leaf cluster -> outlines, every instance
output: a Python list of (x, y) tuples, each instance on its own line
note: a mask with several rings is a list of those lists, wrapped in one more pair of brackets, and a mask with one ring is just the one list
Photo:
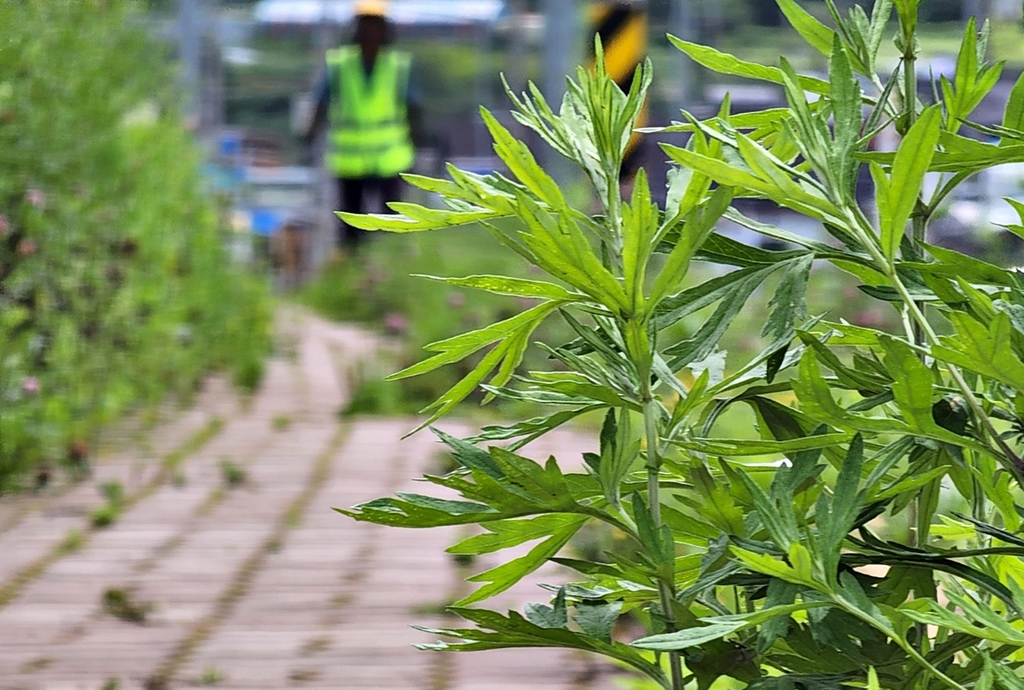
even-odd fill
[[(457, 440), (438, 431), (461, 469), (427, 480), (460, 498), (406, 494), (373, 501), (343, 512), (359, 520), (408, 527), (479, 523), (487, 531), (452, 547), (459, 554), (487, 553), (536, 541), (529, 553), (471, 578), (483, 585), (453, 609), (474, 627), (431, 631), (452, 640), (430, 648), (568, 647), (602, 654), (639, 671), (659, 687), (707, 689), (724, 677), (747, 689), (1015, 689), (1024, 687), (1024, 545), (1020, 493), (1024, 472), (1019, 445), (1024, 419), (1024, 287), (1018, 272), (927, 243), (927, 225), (959, 183), (980, 170), (1021, 159), (1024, 77), (1014, 86), (1001, 126), (984, 126), (970, 120), (1002, 69), (985, 61), (986, 28), (967, 23), (954, 78), (935, 81), (933, 104), (918, 101), (915, 31), (919, 0), (882, 0), (844, 15), (827, 0), (833, 26), (826, 26), (794, 0), (778, 1), (796, 31), (831, 62), (827, 80), (797, 73), (787, 62), (762, 66), (687, 41), (672, 41), (696, 62), (719, 73), (780, 84), (788, 107), (733, 115), (728, 98), (714, 118), (700, 120), (687, 113), (668, 129), (689, 133), (686, 145), (662, 147), (674, 163), (664, 208), (657, 207), (642, 171), (625, 196), (617, 176), (622, 153), (649, 84), (649, 67), (640, 68), (629, 93), (620, 92), (602, 70), (578, 73), (557, 113), (536, 90), (513, 98), (516, 119), (577, 165), (591, 185), (600, 212), (586, 213), (568, 204), (558, 184), (495, 117), (483, 113), (507, 172), (481, 176), (450, 169), (450, 180), (410, 179), (443, 198), (445, 210), (396, 205), (399, 217), (348, 217), (363, 228), (412, 232), (475, 223), (549, 276), (543, 283), (488, 276), (448, 279), (452, 284), (538, 300), (537, 305), (508, 320), (431, 345), (432, 358), (397, 375), (414, 375), (488, 349), (477, 369), (431, 408), (430, 425), (478, 385), (497, 397), (550, 406), (551, 414)], [(895, 311), (903, 330), (892, 332), (852, 325), (831, 314), (808, 314), (805, 296), (823, 262), (857, 278), (863, 292)], [(582, 470), (568, 472), (570, 457), (539, 464), (518, 453), (525, 444), (578, 416), (604, 413), (596, 452), (584, 454)], [(551, 602), (504, 615), (471, 606), (507, 588), (549, 560), (575, 569), (582, 580), (556, 588)], [(763, 322), (764, 349), (748, 362), (729, 362), (719, 346), (726, 329), (770, 276), (776, 288)], [(832, 241), (813, 240), (746, 217), (732, 205), (741, 197), (765, 199), (819, 222)], [(635, 548), (599, 561), (568, 557), (562, 552), (575, 532), (593, 521), (626, 536)], [(538, 343), (557, 365), (553, 371), (516, 371), (536, 324), (558, 315), (577, 336), (567, 344)], [(715, 232), (723, 217), (790, 247), (779, 252), (749, 247)], [(877, 52), (895, 12), (902, 63), (889, 77), (877, 74)], [(754, 413), (756, 438), (723, 437), (721, 418), (737, 404)], [(725, 267), (716, 278), (694, 285), (685, 277), (694, 260)], [(615, 621), (624, 615), (644, 624), (648, 634), (632, 641), (616, 635)], [(888, 127), (903, 137), (893, 152), (869, 151), (869, 142)], [(871, 204), (856, 196), (855, 180), (864, 172), (875, 182)], [(674, 325), (697, 312), (709, 315), (683, 337)]]

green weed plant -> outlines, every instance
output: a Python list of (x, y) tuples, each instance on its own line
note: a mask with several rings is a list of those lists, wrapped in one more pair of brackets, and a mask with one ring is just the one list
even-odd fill
[(174, 74), (161, 46), (149, 37), (141, 13), (129, 1), (59, 3), (35, 1), (0, 4), (4, 40), (0, 44), (0, 398), (0, 491), (16, 487), (22, 475), (38, 463), (81, 462), (98, 429), (125, 413), (166, 401), (170, 395), (188, 398), (210, 368), (232, 369), (238, 383), (256, 386), (269, 344), (270, 299), (267, 284), (234, 268), (225, 250), (218, 207), (201, 183), (201, 155), (178, 110)]
[[(917, 74), (917, 0), (883, 0), (842, 13), (829, 1), (830, 25), (818, 21), (794, 0), (778, 0), (791, 25), (830, 62), (827, 79), (795, 73), (785, 59), (767, 66), (674, 38), (672, 43), (708, 70), (783, 86), (787, 107), (733, 115), (728, 101), (707, 121), (688, 115), (669, 129), (690, 134), (686, 146), (663, 146), (674, 166), (664, 208), (656, 206), (642, 170), (624, 198), (619, 178), (622, 156), (652, 76), (645, 66), (623, 94), (601, 69), (576, 75), (561, 106), (553, 110), (536, 89), (512, 97), (515, 119), (580, 168), (601, 205), (596, 213), (573, 206), (526, 146), (485, 110), (483, 116), (508, 174), (477, 175), (449, 167), (449, 179), (407, 178), (445, 201), (442, 209), (394, 203), (398, 216), (344, 217), (358, 227), (414, 233), (475, 223), (549, 277), (545, 280), (486, 275), (440, 279), (452, 285), (537, 301), (508, 319), (428, 345), (431, 357), (393, 376), (416, 376), (481, 353), (475, 368), (427, 409), (430, 426), (477, 388), (491, 398), (534, 401), (549, 413), (462, 439), (435, 430), (460, 467), (425, 481), (445, 491), (380, 498), (341, 512), (360, 521), (412, 528), (472, 524), (484, 530), (449, 549), (456, 554), (483, 554), (531, 543), (529, 552), (469, 578), (479, 587), (450, 609), (471, 625), (427, 631), (446, 640), (424, 648), (462, 651), (520, 647), (572, 648), (606, 656), (662, 688), (1012, 690), (1024, 687), (1024, 545), (1020, 483), (1024, 477), (1024, 283), (1019, 272), (929, 244), (927, 225), (959, 183), (994, 165), (1024, 161), (1024, 77), (1015, 83), (1001, 125), (976, 124), (971, 114), (996, 83), (1002, 66), (986, 61), (987, 27), (966, 25), (954, 76), (932, 83), (933, 103), (921, 102)], [(815, 264), (830, 264), (858, 278), (862, 290), (898, 315), (894, 330), (854, 326), (829, 314), (808, 314), (805, 296), (815, 288)], [(518, 453), (527, 443), (588, 412), (605, 417), (583, 471), (568, 471), (567, 457), (538, 463)], [(719, 347), (723, 333), (770, 275), (778, 282), (762, 322), (763, 352), (731, 362)], [(552, 599), (506, 614), (479, 606), (551, 560), (579, 573), (575, 582), (551, 587)], [(830, 242), (813, 240), (746, 217), (732, 203), (739, 198), (763, 198), (820, 222)], [(628, 536), (634, 547), (591, 558), (567, 558), (565, 548), (578, 531), (597, 522)], [(537, 342), (556, 367), (522, 373), (519, 365), (537, 327), (548, 319), (563, 319), (575, 334), (568, 342)], [(746, 246), (714, 231), (723, 217), (787, 245), (783, 251)], [(724, 437), (719, 420), (737, 405), (754, 411), (756, 438)], [(876, 55), (894, 24), (901, 66), (885, 79), (877, 75)], [(725, 266), (720, 276), (692, 286), (684, 281), (692, 261)], [(889, 126), (903, 137), (895, 152), (869, 151), (869, 141)], [(672, 325), (708, 305), (715, 308), (699, 327), (681, 335)], [(876, 191), (872, 204), (858, 202), (854, 183), (866, 170)], [(627, 614), (646, 628), (637, 639), (622, 638), (615, 623)], [(1024, 221), (1006, 230), (1024, 236)]]

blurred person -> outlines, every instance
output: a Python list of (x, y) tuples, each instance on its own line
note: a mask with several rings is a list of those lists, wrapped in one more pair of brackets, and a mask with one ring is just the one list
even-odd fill
[[(353, 213), (367, 212), (367, 196), (372, 193), (379, 196), (383, 212), (390, 212), (386, 203), (400, 200), (402, 187), (400, 175), (413, 167), (415, 155), (413, 133), (419, 120), (420, 107), (410, 82), (411, 58), (407, 53), (392, 49), (393, 26), (386, 16), (386, 2), (363, 0), (356, 5), (354, 34), (351, 43), (327, 52), (325, 66), (316, 89), (314, 115), (306, 137), (306, 145), (310, 147), (317, 132), (326, 124), (328, 132), (324, 163), (327, 169), (336, 179), (340, 210)], [(350, 226), (339, 219), (337, 223), (337, 248), (352, 250), (361, 242), (366, 233)]]

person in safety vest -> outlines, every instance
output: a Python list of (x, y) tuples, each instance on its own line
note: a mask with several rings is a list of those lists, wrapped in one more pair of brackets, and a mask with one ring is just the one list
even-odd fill
[[(365, 213), (367, 194), (376, 194), (387, 213), (386, 203), (400, 200), (402, 185), (400, 174), (410, 171), (414, 162), (413, 124), (419, 120), (419, 107), (411, 86), (410, 72), (411, 60), (407, 53), (392, 49), (392, 24), (387, 20), (385, 3), (365, 0), (358, 3), (355, 12), (355, 31), (352, 43), (327, 52), (326, 65), (315, 93), (314, 117), (306, 138), (308, 145), (326, 120), (328, 131), (324, 160), (325, 167), (336, 177), (340, 210), (355, 213)], [(355, 248), (365, 233), (338, 220), (338, 248)]]

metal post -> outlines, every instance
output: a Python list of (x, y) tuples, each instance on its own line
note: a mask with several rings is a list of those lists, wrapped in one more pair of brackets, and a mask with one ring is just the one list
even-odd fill
[(972, 17), (976, 17), (976, 23), (979, 29), (988, 16), (986, 4), (989, 4), (984, 0), (962, 0), (962, 20), (965, 22)]
[[(577, 8), (574, 0), (544, 0), (545, 30), (543, 59), (544, 63), (544, 73), (542, 83), (542, 92), (555, 112), (559, 112), (559, 107), (566, 90), (566, 77), (574, 74), (577, 57), (577, 42), (576, 14)], [(552, 177), (557, 181), (563, 184), (567, 183), (572, 172), (571, 164), (560, 155), (545, 148), (540, 151)]]
[[(490, 110), (494, 103), (487, 102), (488, 82), (491, 75), (488, 67), (489, 29), (484, 22), (478, 22), (473, 28), (477, 58), (477, 68), (474, 83), (474, 101), (479, 105), (486, 105)], [(489, 136), (482, 119), (478, 117), (474, 122), (473, 157), (482, 157), (486, 155), (489, 149)]]
[(225, 77), (220, 8), (220, 0), (206, 0), (210, 3), (206, 9), (206, 19), (209, 26), (208, 37), (211, 43), (211, 57), (204, 100), (204, 128), (214, 132), (224, 124), (224, 99)]
[(571, 37), (575, 36), (574, 18), (576, 8), (573, 0), (544, 0), (545, 18), (545, 31), (544, 62), (545, 68), (543, 93), (556, 112), (566, 89), (566, 77), (574, 71), (574, 42)]
[(517, 93), (525, 89), (528, 78), (526, 71), (526, 59), (527, 55), (526, 46), (525, 16), (526, 12), (524, 0), (510, 0), (508, 4), (510, 9), (509, 14), (511, 19), (510, 42), (510, 52), (506, 74), (506, 78), (510, 87)]
[(179, 0), (179, 55), (182, 66), (183, 84), (186, 97), (185, 113), (188, 119), (198, 126), (200, 117), (201, 62), (202, 28), (200, 0)]
[[(676, 71), (673, 80), (675, 87), (674, 95), (680, 107), (688, 108), (697, 97), (694, 80), (694, 65), (690, 58), (680, 51), (676, 51), (676, 59), (673, 66)], [(672, 0), (670, 23), (672, 34), (681, 39), (688, 41), (693, 41), (696, 33), (694, 29), (695, 22), (693, 0)]]

